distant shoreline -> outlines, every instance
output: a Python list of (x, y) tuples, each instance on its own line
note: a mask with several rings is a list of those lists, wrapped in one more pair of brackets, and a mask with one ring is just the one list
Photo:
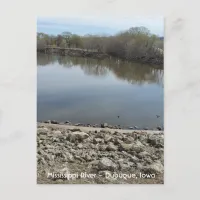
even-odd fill
[(163, 58), (153, 57), (142, 56), (140, 57), (137, 56), (135, 57), (130, 60), (121, 58), (106, 54), (107, 53), (100, 52), (96, 50), (88, 50), (77, 48), (69, 48), (51, 47), (46, 47), (42, 49), (37, 49), (38, 54), (39, 53), (50, 54), (48, 55), (57, 54), (62, 56), (66, 56), (66, 55), (70, 56), (81, 57), (85, 57), (97, 59), (102, 59), (109, 58), (113, 57), (118, 59), (127, 61), (132, 62), (138, 62), (142, 63), (158, 65), (159, 66), (163, 66)]
[(106, 128), (112, 131), (131, 131), (129, 132), (136, 131), (143, 131), (158, 132), (162, 132), (164, 131), (163, 127), (158, 126), (153, 129), (149, 129), (148, 127), (144, 128), (138, 127), (137, 126), (129, 127), (128, 126), (126, 127), (118, 125), (117, 126), (106, 124), (108, 123), (98, 124), (93, 124), (95, 125), (89, 124), (85, 124), (79, 123), (73, 124), (70, 122), (69, 121), (65, 122), (58, 122), (54, 120), (49, 120), (45, 121), (39, 121), (36, 123), (41, 124), (48, 125), (61, 126), (65, 126), (75, 128), (82, 128), (87, 130), (89, 129), (93, 129), (91, 130), (97, 129), (99, 130), (103, 128)]

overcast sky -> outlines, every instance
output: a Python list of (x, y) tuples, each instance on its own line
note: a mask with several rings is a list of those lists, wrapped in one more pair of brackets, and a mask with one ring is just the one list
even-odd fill
[(160, 17), (143, 17), (121, 18), (104, 17), (86, 16), (82, 16), (80, 17), (65, 17), (61, 18), (53, 17), (38, 17), (37, 22), (37, 31), (56, 35), (66, 31), (72, 32), (72, 33), (81, 35), (90, 34), (114, 34), (122, 30), (125, 30), (131, 28), (129, 27), (143, 26), (147, 27), (151, 32), (155, 34), (160, 36), (164, 36), (164, 18), (159, 16)]

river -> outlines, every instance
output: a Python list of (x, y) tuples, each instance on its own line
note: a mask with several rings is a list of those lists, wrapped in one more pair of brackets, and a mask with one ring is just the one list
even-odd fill
[(105, 122), (111, 125), (119, 125), (122, 127), (131, 127), (138, 126), (139, 129), (145, 128), (152, 129), (158, 126), (163, 126), (164, 121), (164, 69), (144, 64), (132, 63), (111, 59), (99, 60), (86, 58), (38, 54), (37, 59), (37, 120), (41, 121), (50, 119), (62, 122), (69, 121), (73, 123), (94, 124), (99, 124)]

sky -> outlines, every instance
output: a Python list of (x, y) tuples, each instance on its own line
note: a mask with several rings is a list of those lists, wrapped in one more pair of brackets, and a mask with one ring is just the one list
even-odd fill
[(164, 36), (164, 18), (159, 16), (160, 17), (141, 17), (137, 16), (127, 18), (107, 17), (83, 16), (77, 17), (78, 16), (74, 17), (38, 17), (37, 22), (37, 32), (42, 32), (44, 33), (56, 35), (66, 31), (69, 32), (76, 34), (82, 35), (89, 34), (102, 34), (111, 35), (115, 34), (120, 31), (129, 29), (131, 27), (141, 26), (145, 26), (147, 28), (151, 31), (151, 33), (155, 34), (159, 36)]

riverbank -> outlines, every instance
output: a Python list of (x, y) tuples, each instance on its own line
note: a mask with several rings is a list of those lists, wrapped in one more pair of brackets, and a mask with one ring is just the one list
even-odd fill
[[(46, 47), (42, 49), (37, 49), (37, 52), (40, 53), (48, 54), (50, 55), (55, 54), (63, 56), (69, 55), (67, 56), (81, 57), (85, 57), (97, 59), (104, 59), (106, 58), (115, 57), (114, 55), (110, 55), (96, 50), (90, 50), (75, 48), (69, 48), (51, 47)], [(130, 59), (125, 59), (118, 57), (116, 58), (126, 61), (135, 62), (139, 62), (148, 64), (159, 65), (163, 65), (163, 60), (164, 62), (163, 56), (134, 56)]]
[(142, 128), (135, 125), (133, 126), (125, 126), (115, 125), (111, 125), (107, 123), (97, 124), (89, 124), (77, 123), (73, 124), (72, 122), (68, 121), (63, 122), (59, 122), (55, 120), (46, 120), (48, 121), (43, 121), (40, 123), (53, 124), (68, 125), (72, 126), (81, 127), (79, 126), (86, 127), (103, 128), (107, 128), (117, 130), (123, 129), (126, 130), (150, 130), (154, 131), (158, 130), (159, 131), (164, 130), (164, 128), (160, 126), (155, 127), (154, 129), (150, 129), (147, 127)]
[[(38, 174), (37, 181), (40, 184), (50, 184), (164, 184), (164, 136), (163, 131), (152, 131), (148, 130), (144, 131), (122, 130), (116, 129), (76, 126), (56, 124), (38, 123), (37, 126), (37, 170)], [(61, 177), (58, 178), (58, 175), (65, 175), (65, 178)]]

